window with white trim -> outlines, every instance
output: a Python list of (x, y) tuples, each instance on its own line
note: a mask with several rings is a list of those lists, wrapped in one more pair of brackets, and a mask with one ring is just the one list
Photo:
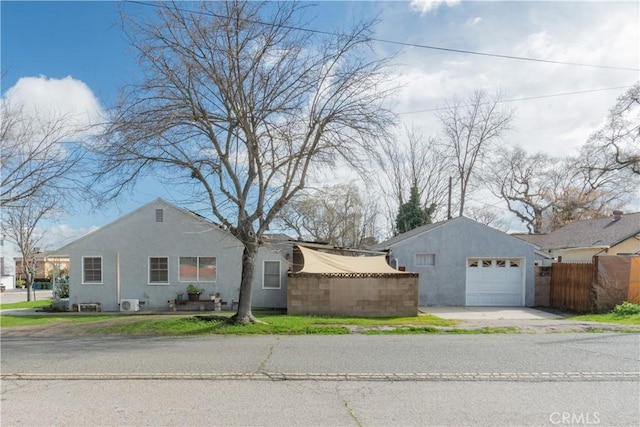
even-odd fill
[(169, 283), (168, 276), (169, 271), (168, 264), (168, 257), (149, 257), (149, 284), (165, 284)]
[(263, 268), (263, 289), (281, 289), (280, 277), (280, 261), (264, 261)]
[(435, 265), (435, 254), (415, 254), (415, 265), (418, 266), (431, 266)]
[(82, 283), (89, 284), (102, 284), (102, 257), (83, 257), (83, 274)]
[(216, 280), (217, 269), (216, 264), (216, 257), (179, 257), (179, 282), (215, 282)]

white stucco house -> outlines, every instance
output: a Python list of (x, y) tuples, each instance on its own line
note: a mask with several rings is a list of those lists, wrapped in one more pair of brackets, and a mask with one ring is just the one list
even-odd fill
[[(188, 283), (204, 289), (203, 297), (215, 293), (220, 293), (221, 298), (229, 303), (238, 299), (241, 277), (242, 243), (229, 233), (201, 216), (160, 199), (157, 199), (76, 240), (55, 251), (57, 255), (70, 257), (70, 304), (100, 304), (102, 311), (119, 311), (124, 300), (128, 307), (133, 300), (140, 310), (167, 310), (169, 300), (186, 291)], [(253, 282), (253, 307), (286, 308), (286, 279), (291, 253), (276, 243), (263, 245), (259, 250)]]
[(377, 245), (372, 249), (388, 251), (388, 258), (391, 266), (419, 273), (419, 305), (424, 306), (533, 306), (535, 302), (534, 264), (536, 247), (534, 245), (465, 217), (457, 218), (423, 226), (399, 235)]

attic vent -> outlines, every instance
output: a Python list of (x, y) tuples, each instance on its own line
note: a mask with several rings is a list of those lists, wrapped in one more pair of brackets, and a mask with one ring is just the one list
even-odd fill
[(163, 209), (156, 209), (155, 212), (155, 218), (156, 222), (163, 222)]

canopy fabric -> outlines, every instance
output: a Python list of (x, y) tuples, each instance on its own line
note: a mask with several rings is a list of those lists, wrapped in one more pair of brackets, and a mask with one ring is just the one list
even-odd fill
[(298, 246), (304, 257), (304, 266), (298, 273), (333, 274), (365, 273), (370, 274), (402, 274), (402, 272), (394, 269), (387, 264), (385, 255), (365, 257), (345, 256), (326, 253)]

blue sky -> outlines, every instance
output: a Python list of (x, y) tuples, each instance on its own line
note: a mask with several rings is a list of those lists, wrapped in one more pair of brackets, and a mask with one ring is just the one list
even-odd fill
[[(633, 68), (640, 66), (639, 6), (637, 2), (488, 2), (452, 0), (437, 2), (416, 0), (384, 2), (321, 2), (310, 6), (310, 13), (319, 16), (313, 24), (318, 29), (339, 30), (358, 18), (379, 15), (376, 38), (402, 42), (525, 57)], [(433, 110), (453, 95), (465, 96), (478, 88), (502, 91), (508, 100), (580, 92), (587, 93), (549, 97), (512, 103), (519, 109), (509, 141), (531, 151), (543, 151), (556, 155), (570, 155), (603, 120), (609, 108), (625, 89), (593, 91), (631, 85), (640, 77), (638, 72), (510, 60), (410, 47), (401, 48), (389, 43), (375, 43), (376, 53), (396, 52), (396, 81), (404, 85), (394, 105), (403, 124), (421, 127), (427, 135), (438, 133), (438, 127)], [(41, 111), (91, 110), (87, 117), (107, 108), (117, 100), (119, 87), (137, 76), (137, 62), (119, 25), (119, 7), (132, 14), (153, 13), (151, 7), (115, 2), (21, 2), (1, 1), (2, 97), (10, 93)], [(103, 225), (161, 195), (171, 201), (180, 197), (169, 190), (147, 182), (126, 200), (95, 212), (76, 213), (62, 218), (51, 229), (51, 245), (56, 246), (95, 227)], [(336, 180), (345, 179), (338, 174)]]

